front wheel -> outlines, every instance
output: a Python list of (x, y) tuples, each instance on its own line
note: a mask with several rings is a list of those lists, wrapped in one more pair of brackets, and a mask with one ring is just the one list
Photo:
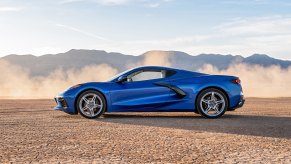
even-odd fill
[(78, 112), (83, 116), (90, 119), (96, 118), (102, 115), (104, 112), (106, 108), (106, 101), (104, 97), (100, 92), (93, 90), (88, 90), (83, 93), (78, 97), (76, 105), (77, 107)]
[(226, 95), (221, 91), (217, 89), (213, 88), (209, 88), (201, 92), (198, 96), (196, 103), (196, 107), (199, 113), (203, 116), (207, 118), (218, 118), (222, 116), (228, 108), (228, 101)]

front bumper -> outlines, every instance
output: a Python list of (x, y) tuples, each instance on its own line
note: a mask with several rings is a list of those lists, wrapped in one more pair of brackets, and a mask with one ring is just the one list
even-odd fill
[(56, 108), (57, 107), (66, 109), (68, 107), (67, 104), (66, 100), (62, 97), (56, 97), (54, 98), (57, 104)]
[(56, 105), (54, 109), (57, 110), (63, 111), (70, 114), (77, 114), (75, 110), (73, 105), (72, 104), (71, 99), (66, 97), (60, 96), (56, 96), (54, 99), (57, 105)]

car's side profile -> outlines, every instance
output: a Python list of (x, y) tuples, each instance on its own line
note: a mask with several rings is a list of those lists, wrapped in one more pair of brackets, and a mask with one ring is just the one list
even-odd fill
[(114, 77), (107, 82), (92, 82), (76, 85), (69, 88), (55, 97), (57, 103), (56, 110), (61, 110), (73, 114), (79, 113), (86, 118), (95, 118), (100, 116), (105, 112), (193, 112), (198, 113), (207, 118), (217, 118), (221, 116), (228, 110), (233, 110), (244, 105), (244, 98), (239, 78), (234, 76), (216, 75), (212, 75), (165, 67), (149, 66), (145, 66), (126, 71)]

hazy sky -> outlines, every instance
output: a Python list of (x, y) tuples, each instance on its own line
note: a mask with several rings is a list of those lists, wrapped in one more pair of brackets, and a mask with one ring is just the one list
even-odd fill
[(128, 54), (137, 55), (149, 50), (174, 50), (183, 51), (195, 55), (202, 53), (236, 54), (246, 56), (256, 53), (262, 53), (283, 59), (291, 59), (291, 0), (286, 0), (0, 0), (0, 56), (11, 54), (31, 54), (38, 55), (63, 52), (73, 49), (97, 49)]

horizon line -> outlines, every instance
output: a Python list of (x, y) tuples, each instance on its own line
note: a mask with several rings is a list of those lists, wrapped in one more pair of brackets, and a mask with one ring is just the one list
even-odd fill
[(193, 54), (182, 51), (174, 50), (150, 50), (143, 52), (145, 53), (138, 54), (132, 55), (134, 54), (120, 53), (122, 52), (109, 51), (98, 49), (73, 49), (75, 48), (68, 50), (64, 52), (54, 53), (50, 53), (39, 55), (29, 54), (31, 53), (25, 54), (18, 54), (14, 53), (6, 55), (5, 55), (1, 57), (0, 58), (1, 59), (5, 57), (13, 55), (20, 56), (29, 56), (39, 57), (47, 55), (55, 55), (67, 53), (71, 51), (79, 51), (83, 50), (88, 51), (103, 51), (108, 54), (113, 53), (118, 53), (123, 55), (134, 56), (140, 56), (150, 52), (179, 52), (184, 53), (191, 56), (208, 55), (214, 55), (229, 56), (227, 55), (234, 56), (238, 56), (243, 58), (247, 58), (256, 55), (264, 55), (271, 58), (284, 61), (291, 61), (291, 59), (288, 59), (276, 58), (267, 54), (261, 53), (254, 53), (250, 55), (246, 56), (241, 55), (237, 54), (236, 55), (229, 53), (229, 54), (211, 53), (205, 53)]

